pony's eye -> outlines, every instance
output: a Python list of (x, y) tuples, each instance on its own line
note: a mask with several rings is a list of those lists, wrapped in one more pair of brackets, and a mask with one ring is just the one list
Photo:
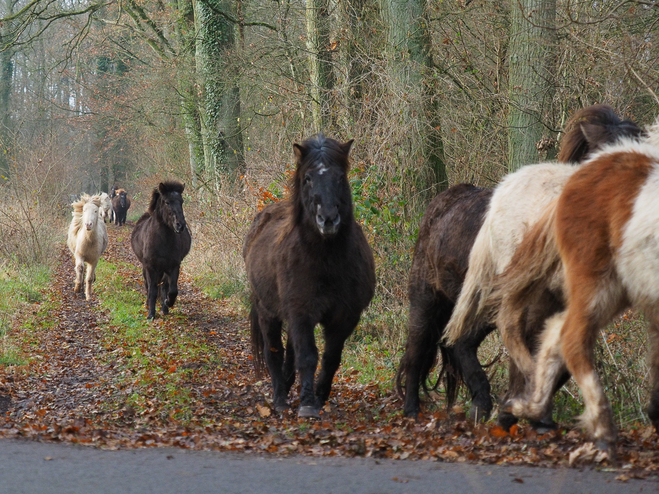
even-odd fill
[(311, 181), (311, 177), (310, 175), (306, 175), (304, 179), (304, 183), (306, 184), (310, 184), (312, 180)]

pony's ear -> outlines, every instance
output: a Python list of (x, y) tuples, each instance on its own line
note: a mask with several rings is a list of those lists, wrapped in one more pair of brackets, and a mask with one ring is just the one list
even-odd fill
[(354, 139), (350, 139), (350, 140), (342, 144), (341, 143), (341, 148), (342, 148), (346, 155), (348, 155), (354, 142)]
[(582, 123), (580, 126), (582, 132), (588, 144), (591, 151), (597, 148), (602, 144), (611, 141), (611, 132), (607, 126), (589, 123)]
[(162, 194), (164, 195), (166, 192), (165, 185), (162, 181), (158, 186), (158, 191)]
[(302, 159), (306, 150), (302, 145), (296, 143), (295, 142), (293, 146), (294, 150), (294, 153), (297, 161), (303, 160)]
[(182, 194), (185, 188), (185, 184), (183, 183), (181, 183), (181, 189), (180, 193)]

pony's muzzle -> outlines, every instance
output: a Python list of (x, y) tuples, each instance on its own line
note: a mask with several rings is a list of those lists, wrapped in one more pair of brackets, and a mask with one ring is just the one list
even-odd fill
[(334, 216), (330, 217), (325, 217), (321, 214), (317, 214), (316, 219), (321, 234), (326, 235), (335, 235), (338, 231), (341, 219), (340, 214), (337, 212)]
[(174, 229), (175, 233), (180, 234), (185, 228), (185, 224), (182, 224), (178, 222), (177, 221), (174, 225)]
[(84, 226), (85, 226), (86, 230), (91, 231), (93, 228), (93, 223), (91, 222), (86, 222)]

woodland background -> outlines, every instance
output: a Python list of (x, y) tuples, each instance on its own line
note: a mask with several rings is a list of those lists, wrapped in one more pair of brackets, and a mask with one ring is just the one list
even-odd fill
[[(655, 0), (151, 0), (1, 0), (0, 13), (0, 364), (12, 365), (10, 324), (22, 305), (39, 298), (63, 242), (72, 195), (108, 191), (113, 184), (127, 189), (134, 202), (128, 219), (141, 215), (152, 187), (164, 178), (177, 178), (186, 183), (186, 213), (195, 241), (184, 268), (210, 295), (235, 299), (236, 309), (245, 311), (248, 296), (241, 253), (242, 239), (255, 212), (266, 203), (284, 197), (292, 163), (292, 144), (320, 131), (341, 140), (354, 139), (351, 179), (357, 217), (364, 227), (377, 259), (378, 293), (350, 342), (345, 362), (389, 387), (406, 335), (408, 271), (419, 221), (426, 204), (438, 192), (460, 181), (491, 187), (508, 171), (555, 156), (564, 123), (577, 109), (595, 103), (609, 103), (623, 116), (646, 126), (659, 114), (659, 2)], [(644, 360), (645, 334), (641, 318), (630, 312), (603, 333), (598, 350), (619, 423), (645, 421), (647, 367)], [(505, 358), (495, 335), (483, 350), (483, 361), (495, 361), (490, 369), (496, 393), (505, 387)], [(578, 395), (569, 386), (558, 397), (569, 416), (578, 405)]]

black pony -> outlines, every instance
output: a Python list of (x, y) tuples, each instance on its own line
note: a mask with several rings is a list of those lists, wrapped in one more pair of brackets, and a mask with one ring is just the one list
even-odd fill
[[(487, 377), (477, 358), (477, 350), (483, 340), (495, 327), (490, 324), (482, 324), (458, 340), (454, 346), (448, 348), (441, 339), (459, 295), (467, 270), (470, 252), (488, 209), (493, 191), (460, 183), (435, 197), (426, 210), (421, 223), (409, 280), (410, 313), (407, 343), (396, 377), (397, 390), (404, 399), (404, 412), (406, 416), (416, 417), (420, 413), (419, 386), (428, 392), (428, 378), (435, 364), (439, 348), (442, 358), (439, 376), (445, 375), (445, 389), (449, 408), (453, 403), (460, 380), (466, 384), (472, 397), (471, 417), (474, 421), (488, 419), (493, 406)], [(612, 109), (605, 105), (595, 105), (583, 109), (576, 113), (567, 126), (570, 130), (562, 140), (559, 161), (566, 163), (577, 163), (582, 161), (594, 150), (623, 136), (639, 134), (640, 129), (628, 121), (621, 121)], [(544, 303), (528, 307), (521, 322), (525, 332), (519, 339), (534, 353), (538, 345), (537, 337), (546, 318), (562, 309), (562, 301), (552, 298), (551, 294), (544, 294)], [(509, 368), (509, 395), (519, 395), (525, 388), (525, 378), (511, 361)], [(500, 412), (498, 419), (500, 424), (507, 428), (517, 420), (510, 413)], [(533, 426), (551, 429), (554, 425), (549, 409), (549, 416)], [(559, 388), (568, 378), (567, 374), (559, 381)], [(430, 385), (434, 388), (439, 384), (439, 379)]]
[(169, 181), (160, 183), (158, 187), (153, 190), (148, 210), (137, 222), (132, 233), (131, 246), (137, 257), (142, 264), (147, 296), (148, 318), (152, 320), (155, 316), (156, 296), (160, 293), (162, 315), (167, 315), (169, 307), (174, 305), (178, 292), (177, 285), (181, 262), (191, 248), (191, 236), (185, 220), (182, 208), (184, 185), (179, 182)]
[[(264, 360), (272, 380), (275, 411), (288, 409), (287, 396), (298, 372), (301, 383), (299, 417), (316, 417), (329, 396), (333, 377), (340, 364), (344, 343), (358, 323), (362, 312), (370, 302), (375, 290), (375, 272), (373, 256), (361, 228), (355, 221), (347, 174), (349, 166), (348, 157), (353, 140), (342, 144), (321, 134), (294, 146), (297, 168), (291, 182), (290, 198), (268, 206), (256, 216), (245, 239), (243, 253), (252, 293), (251, 325), (252, 347), (257, 374), (261, 374)], [(314, 381), (318, 360), (314, 329), (319, 322), (323, 326), (325, 345), (320, 372), (314, 390)], [(285, 351), (282, 342), (282, 329), (285, 321), (288, 335)]]
[(131, 204), (131, 200), (127, 196), (127, 192), (123, 189), (118, 189), (115, 191), (115, 195), (112, 199), (112, 207), (114, 215), (115, 224), (119, 226), (125, 224), (128, 209), (129, 209)]

